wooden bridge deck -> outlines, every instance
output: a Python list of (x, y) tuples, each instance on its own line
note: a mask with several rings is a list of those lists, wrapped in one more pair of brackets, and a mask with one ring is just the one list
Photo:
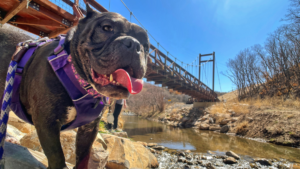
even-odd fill
[[(72, 8), (74, 14), (72, 14), (48, 0), (0, 0), (0, 24), (8, 23), (41, 37), (47, 36), (51, 38), (56, 36), (59, 34), (63, 34), (69, 31), (71, 27), (77, 24), (80, 18), (84, 17), (86, 11), (79, 6), (79, 0), (55, 0), (65, 4), (67, 6)], [(198, 79), (192, 75), (178, 64), (152, 45), (151, 46), (151, 50), (149, 56), (149, 62), (146, 77), (148, 81), (153, 81), (157, 84), (161, 84), (164, 87), (175, 90), (188, 95), (200, 101), (218, 101), (217, 94)], [(100, 12), (106, 12), (108, 11), (94, 0), (84, 0), (87, 2)]]

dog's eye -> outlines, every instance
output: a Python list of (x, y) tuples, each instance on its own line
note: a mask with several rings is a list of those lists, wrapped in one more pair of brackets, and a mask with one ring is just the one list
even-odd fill
[(103, 26), (103, 30), (108, 32), (112, 32), (113, 30), (114, 29), (110, 26), (108, 25), (104, 25), (106, 26)]

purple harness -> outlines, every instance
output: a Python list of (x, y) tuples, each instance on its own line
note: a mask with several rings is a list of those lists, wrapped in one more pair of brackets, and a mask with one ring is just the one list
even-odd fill
[[(72, 69), (72, 64), (68, 60), (68, 53), (64, 50), (63, 46), (65, 37), (60, 35), (59, 38), (59, 43), (58, 47), (54, 51), (54, 55), (47, 57), (50, 64), (60, 81), (64, 86), (73, 102), (75, 109), (76, 107), (77, 115), (75, 120), (66, 125), (62, 126), (61, 130), (68, 130), (76, 128), (91, 122), (97, 118), (102, 115), (102, 111), (107, 101), (107, 97), (101, 97), (101, 101), (99, 98), (95, 98), (86, 91), (92, 87), (88, 85), (83, 88), (78, 81), (75, 76)], [(17, 116), (28, 123), (33, 124), (31, 118), (27, 115), (24, 107), (20, 102), (19, 96), (20, 82), (21, 84), (23, 70), (27, 62), (37, 48), (48, 42), (53, 41), (53, 38), (45, 41), (38, 44), (36, 43), (29, 43), (29, 48), (22, 58), (18, 64), (13, 86), (13, 92), (11, 104), (10, 108)], [(0, 104), (2, 104), (2, 97)]]

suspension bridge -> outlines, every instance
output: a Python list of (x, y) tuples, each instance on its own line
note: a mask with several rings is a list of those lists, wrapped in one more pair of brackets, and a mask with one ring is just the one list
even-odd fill
[[(67, 33), (71, 27), (77, 25), (80, 18), (84, 17), (86, 13), (85, 8), (85, 3), (88, 2), (92, 7), (100, 12), (108, 12), (108, 10), (94, 0), (26, 0), (5, 0), (0, 2), (0, 26), (6, 23), (10, 24), (40, 37), (56, 37), (57, 35)], [(173, 60), (165, 54), (153, 45), (151, 45), (149, 55), (147, 72), (145, 78), (149, 81), (153, 81), (157, 84), (161, 84), (164, 87), (183, 93), (192, 97), (198, 101), (203, 101), (207, 102), (218, 101), (217, 95), (214, 91), (214, 69), (215, 53), (200, 55), (199, 65), (199, 77), (197, 78), (189, 71), (181, 66), (177, 60)], [(200, 80), (201, 71), (200, 66), (202, 62), (210, 62), (213, 61), (213, 68), (212, 89), (202, 82)], [(201, 61), (202, 56), (212, 56), (213, 60)], [(131, 10), (129, 15), (132, 15)], [(124, 4), (128, 10), (128, 7)]]

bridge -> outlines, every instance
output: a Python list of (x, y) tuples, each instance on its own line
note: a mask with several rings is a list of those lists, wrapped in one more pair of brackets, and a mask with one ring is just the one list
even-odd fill
[[(100, 12), (107, 12), (109, 11), (94, 0), (71, 0), (5, 0), (0, 2), (0, 26), (6, 23), (8, 23), (40, 37), (45, 37), (47, 36), (51, 38), (61, 34), (67, 33), (71, 27), (76, 25), (80, 18), (84, 17), (86, 13), (84, 4), (87, 2), (94, 8)], [(198, 101), (218, 101), (217, 94), (211, 89), (197, 78), (177, 63), (162, 52), (151, 44), (149, 55), (146, 77), (147, 81), (154, 81), (156, 85), (161, 83), (162, 87), (166, 87), (193, 97)], [(215, 58), (215, 52), (201, 56), (206, 56), (211, 55)]]

